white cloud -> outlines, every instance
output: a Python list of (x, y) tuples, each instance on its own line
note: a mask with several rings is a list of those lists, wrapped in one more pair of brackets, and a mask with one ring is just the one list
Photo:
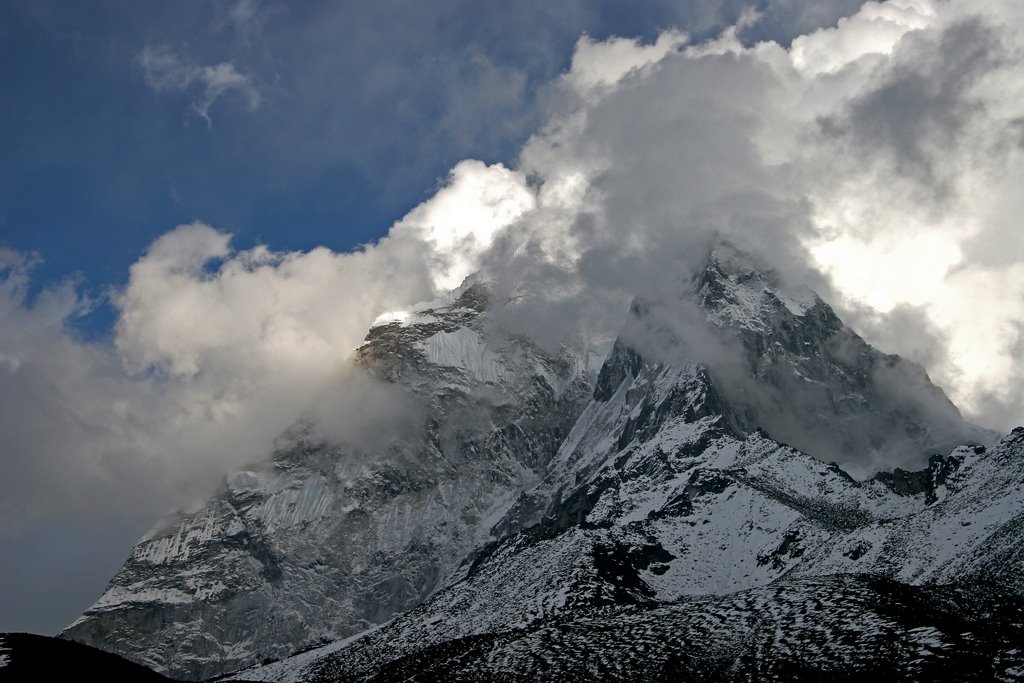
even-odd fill
[(128, 285), (116, 300), (120, 313), (115, 344), (122, 355), (136, 371), (153, 366), (171, 375), (190, 376), (213, 372), (222, 364), (252, 364), (254, 372), (267, 363), (286, 372), (308, 372), (336, 366), (358, 342), (382, 307), (410, 303), (426, 292), (425, 267), (401, 262), (420, 258), (396, 240), (344, 255), (320, 247), (309, 252), (275, 253), (262, 246), (232, 254), (228, 236), (202, 224), (184, 225), (156, 240), (145, 255), (131, 269)]
[(831, 73), (867, 55), (888, 55), (907, 31), (926, 28), (935, 17), (936, 12), (929, 0), (889, 0), (885, 2), (867, 2), (855, 16), (840, 19), (836, 27), (823, 28), (794, 40), (789, 51), (794, 66), (808, 77)]
[[(72, 281), (45, 290), (29, 300), (29, 285), (33, 259), (0, 250), (0, 433), (3, 446), (0, 461), (0, 536), (17, 531), (23, 521), (55, 511), (61, 514), (80, 515), (94, 509), (101, 518), (133, 498), (134, 492), (121, 488), (130, 482), (140, 483), (143, 474), (153, 474), (137, 449), (142, 433), (133, 428), (151, 405), (148, 389), (125, 381), (124, 374), (109, 348), (78, 341), (67, 327), (68, 321), (88, 308), (89, 302), (78, 295)], [(110, 488), (105, 483), (116, 477), (122, 486)], [(162, 501), (158, 485), (149, 494)]]
[[(847, 300), (883, 313), (901, 306), (919, 307), (947, 351), (928, 368), (961, 407), (986, 424), (1004, 429), (1024, 419), (1024, 405), (1018, 392), (1024, 300), (1014, 279), (1023, 260), (1014, 209), (1006, 204), (1023, 178), (1024, 160), (1014, 122), (1024, 115), (1021, 96), (1020, 57), (1024, 37), (1003, 4), (950, 2), (935, 5), (931, 16), (917, 8), (928, 24), (905, 22), (909, 31), (882, 56), (865, 53), (857, 59), (871, 63), (855, 80), (844, 82), (843, 96), (817, 108), (827, 121), (823, 134), (808, 134), (803, 154), (795, 156), (804, 174), (804, 190), (812, 203), (816, 234), (806, 243)], [(845, 26), (859, 25), (858, 37), (887, 7), (868, 4), (862, 12), (869, 19), (851, 18)], [(831, 76), (811, 71), (801, 96), (820, 97), (819, 81)], [(839, 61), (850, 58), (849, 42), (832, 32), (834, 54)], [(913, 346), (914, 339), (897, 340), (897, 353)], [(879, 31), (881, 43), (892, 39), (892, 25)], [(825, 32), (819, 32), (819, 49), (828, 49)], [(908, 4), (894, 5), (907, 16)]]
[(165, 46), (146, 46), (136, 57), (146, 82), (154, 91), (193, 92), (196, 96), (191, 106), (193, 111), (211, 125), (210, 109), (221, 96), (230, 91), (236, 91), (245, 98), (248, 107), (253, 110), (260, 106), (261, 95), (250, 77), (240, 73), (232, 63), (224, 62), (212, 65), (198, 65)]
[(478, 268), (480, 255), (491, 245), (498, 231), (510, 225), (535, 206), (536, 200), (533, 192), (527, 185), (524, 174), (510, 170), (501, 164), (487, 165), (477, 160), (464, 160), (453, 168), (446, 183), (437, 193), (414, 209), (392, 228), (392, 234), (412, 236), (425, 242), (433, 248), (425, 257), (433, 274), (434, 286), (441, 291), (453, 289)]
[[(477, 266), (477, 260), (498, 232), (532, 209), (536, 201), (521, 172), (468, 160), (456, 166), (444, 187), (393, 226), (389, 237), (343, 254), (321, 247), (305, 252), (275, 252), (264, 246), (235, 251), (229, 235), (201, 223), (180, 226), (156, 239), (131, 268), (126, 286), (111, 298), (118, 315), (112, 344), (77, 340), (68, 322), (89, 307), (71, 282), (44, 291), (31, 302), (28, 295), (33, 258), (0, 250), (0, 404), (0, 433), (14, 454), (0, 461), (0, 530), (16, 530), (24, 521), (56, 511), (100, 518), (131, 507), (146, 519), (216, 480), (216, 474), (269, 454), (275, 438), (299, 419), (311, 419), (322, 436), (366, 444), (416, 419), (416, 406), (397, 389), (374, 383), (351, 367), (350, 356), (379, 314), (433, 298), (440, 288), (454, 287)], [(62, 503), (52, 510), (45, 500), (61, 495)], [(141, 484), (147, 477), (159, 482), (155, 487)]]
[(669, 31), (661, 34), (653, 44), (645, 45), (634, 39), (615, 37), (602, 41), (596, 41), (585, 35), (579, 38), (573, 56), (571, 67), (565, 78), (572, 88), (582, 95), (614, 85), (633, 72), (638, 72), (660, 61), (670, 54), (679, 51), (688, 41), (688, 35), (677, 31)]
[[(173, 429), (165, 438), (192, 456), (219, 461), (219, 466), (267, 453), (274, 438), (301, 417), (313, 415), (325, 405), (345, 405), (344, 396), (360, 395), (369, 406), (376, 390), (351, 371), (348, 360), (376, 317), (385, 310), (405, 307), (432, 295), (432, 281), (424, 257), (430, 250), (421, 240), (399, 234), (346, 254), (319, 248), (306, 252), (275, 253), (262, 246), (238, 252), (230, 250), (230, 237), (203, 224), (181, 226), (156, 240), (147, 252), (131, 269), (128, 284), (114, 300), (119, 312), (114, 343), (120, 359), (135, 376), (155, 371), (167, 412), (162, 421)], [(330, 417), (335, 434), (356, 429), (360, 426), (343, 413)]]

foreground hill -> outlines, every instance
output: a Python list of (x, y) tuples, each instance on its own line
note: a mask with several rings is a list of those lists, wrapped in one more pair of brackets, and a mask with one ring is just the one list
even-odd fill
[(72, 681), (111, 680), (136, 681), (140, 683), (167, 683), (174, 680), (117, 655), (71, 641), (28, 633), (2, 633), (0, 637), (0, 681), (13, 683), (41, 681)]

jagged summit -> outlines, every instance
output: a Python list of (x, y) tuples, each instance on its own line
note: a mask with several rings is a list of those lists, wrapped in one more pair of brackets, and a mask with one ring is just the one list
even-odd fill
[[(775, 438), (822, 459), (839, 462), (859, 478), (901, 465), (923, 466), (931, 455), (944, 454), (961, 443), (990, 443), (997, 435), (966, 422), (955, 406), (916, 363), (874, 349), (841, 321), (832, 308), (806, 287), (787, 285), (776, 275), (727, 243), (719, 243), (710, 253), (705, 266), (694, 275), (688, 296), (701, 313), (687, 316), (687, 309), (635, 301), (620, 342), (626, 346), (612, 355), (616, 362), (638, 363), (637, 354), (653, 361), (690, 361), (707, 366), (712, 383), (729, 409), (733, 426), (743, 432), (762, 429)], [(682, 334), (671, 334), (666, 345), (663, 330), (679, 331), (671, 317), (685, 316)], [(710, 321), (712, 330), (700, 330), (699, 321)], [(664, 353), (667, 345), (674, 354), (684, 350), (681, 358)], [(599, 381), (597, 390), (607, 393), (608, 385)]]
[(694, 277), (694, 287), (698, 301), (720, 326), (747, 327), (763, 330), (770, 325), (770, 319), (779, 311), (780, 305), (799, 318), (817, 306), (828, 306), (807, 286), (786, 284), (778, 273), (725, 241), (719, 241), (710, 250), (704, 266)]
[[(919, 367), (871, 348), (810, 291), (789, 287), (734, 249), (717, 248), (674, 300), (636, 300), (611, 351), (596, 374), (586, 354), (566, 348), (552, 355), (522, 337), (504, 337), (488, 322), (496, 302), (487, 284), (471, 281), (447, 299), (380, 317), (355, 353), (357, 363), (378, 378), (409, 390), (428, 405), (421, 434), (402, 447), (367, 458), (335, 444), (298, 440), (268, 462), (230, 476), (223, 490), (200, 511), (176, 517), (140, 541), (101, 599), (64, 635), (113, 650), (178, 675), (201, 678), (365, 631), (362, 637), (244, 672), (244, 678), (264, 680), (341, 680), (393, 673), (418, 657), (436, 667), (454, 652), (478, 674), (488, 646), (526, 675), (514, 653), (538, 633), (555, 640), (580, 629), (619, 629), (623, 619), (653, 633), (662, 613), (725, 648), (768, 603), (778, 624), (807, 613), (807, 601), (834, 588), (843, 596), (833, 609), (880, 611), (894, 593), (924, 605), (934, 583), (983, 581), (1008, 595), (1021, 593), (1024, 448), (1020, 434), (985, 444)], [(920, 640), (916, 628), (935, 628), (934, 642), (951, 642), (942, 621), (905, 627), (882, 617), (879, 628), (892, 629), (908, 646), (891, 657), (907, 657)], [(619, 644), (585, 638), (577, 644), (607, 666), (625, 657)], [(693, 604), (727, 611), (729, 628), (685, 621)], [(984, 646), (984, 658), (1006, 650), (997, 638)], [(853, 639), (854, 617), (831, 637)]]
[[(484, 283), (475, 283), (447, 302), (432, 302), (418, 305), (410, 312), (391, 312), (378, 317), (363, 342), (355, 351), (355, 361), (380, 377), (394, 381), (408, 380), (415, 374), (423, 375), (434, 370), (465, 372), (464, 380), (498, 383), (506, 379), (501, 356), (493, 351), (480, 335), (479, 316), (486, 309), (490, 299), (489, 287)], [(419, 382), (413, 382), (413, 388), (419, 387)]]

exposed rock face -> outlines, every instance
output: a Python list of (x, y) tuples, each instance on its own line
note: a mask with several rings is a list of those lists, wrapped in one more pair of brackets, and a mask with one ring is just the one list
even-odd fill
[(706, 459), (670, 478), (662, 467), (646, 474), (612, 463), (607, 475), (631, 480), (631, 495), (646, 488), (652, 493), (635, 508), (616, 486), (592, 496), (589, 515), (580, 510), (577, 496), (555, 505), (541, 523), (491, 546), (460, 580), (414, 610), (342, 647), (334, 645), (245, 673), (252, 680), (408, 680), (471, 680), (501, 671), (528, 679), (535, 676), (622, 680), (692, 677), (711, 680), (772, 676), (820, 680), (823, 673), (901, 680), (954, 676), (966, 680), (1016, 680), (1024, 671), (1024, 653), (1018, 648), (1024, 607), (1024, 540), (1020, 531), (1024, 516), (1024, 430), (1016, 430), (993, 449), (959, 448), (946, 460), (955, 467), (931, 503), (924, 492), (900, 494), (876, 480), (858, 484), (838, 470), (755, 434), (740, 442), (720, 435), (704, 448)]
[[(357, 356), (373, 372), (426, 398), (430, 407), (422, 440), (371, 460), (336, 447), (299, 441), (262, 468), (232, 476), (220, 497), (144, 539), (101, 600), (67, 633), (175, 672), (201, 676), (288, 652), (322, 637), (343, 637), (395, 616), (385, 627), (243, 673), (252, 680), (332, 680), (376, 676), (381, 680), (448, 671), (464, 681), (506, 670), (534, 677), (542, 660), (554, 676), (606, 677), (787, 675), (804, 666), (811, 630), (835, 644), (812, 669), (925, 677), (952, 647), (1005, 672), (1017, 665), (1003, 637), (982, 629), (984, 601), (936, 584), (982, 585), (990, 603), (1003, 595), (1018, 610), (1024, 572), (1024, 430), (998, 441), (969, 425), (918, 366), (871, 349), (810, 291), (792, 290), (727, 246), (720, 246), (674, 301), (637, 301), (595, 382), (582, 354), (545, 355), (524, 339), (498, 343), (485, 338), (486, 289), (477, 285), (449, 305), (374, 327)], [(856, 649), (892, 637), (888, 669), (868, 669)], [(929, 464), (859, 480), (829, 461), (835, 459), (868, 473), (888, 462)], [(928, 617), (912, 623), (893, 614), (900, 604), (931, 605)], [(629, 645), (667, 641), (646, 666)], [(764, 657), (780, 659), (782, 669), (759, 668)], [(583, 665), (564, 655), (567, 647), (586, 654)]]
[(179, 677), (204, 678), (358, 632), (417, 605), (447, 578), (463, 557), (487, 538), (487, 531), (519, 492), (537, 482), (590, 392), (590, 373), (573, 354), (550, 357), (524, 340), (485, 340), (486, 286), (476, 284), (453, 301), (374, 327), (356, 356), (370, 372), (408, 388), (428, 406), (420, 436), (393, 444), (386, 453), (361, 453), (345, 446), (315, 441), (298, 429), (270, 461), (229, 476), (223, 490), (199, 510), (168, 518), (141, 540), (98, 602), (64, 632), (65, 637), (112, 650)]

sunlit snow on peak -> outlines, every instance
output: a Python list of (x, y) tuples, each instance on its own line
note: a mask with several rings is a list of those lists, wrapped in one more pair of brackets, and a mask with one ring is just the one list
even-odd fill
[(399, 323), (403, 323), (409, 318), (410, 314), (408, 311), (400, 310), (396, 311), (388, 311), (381, 314), (373, 321), (371, 327), (375, 327), (395, 322)]

